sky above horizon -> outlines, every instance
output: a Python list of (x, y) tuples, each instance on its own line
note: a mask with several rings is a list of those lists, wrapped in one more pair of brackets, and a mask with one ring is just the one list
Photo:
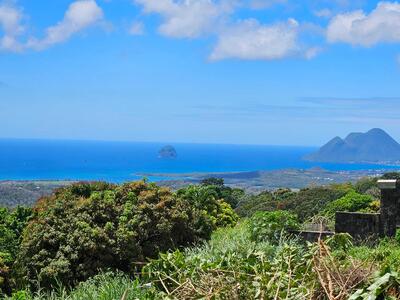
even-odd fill
[(335, 136), (345, 136), (350, 132), (364, 132), (375, 127), (382, 128), (400, 142), (400, 2), (355, 0), (132, 0), (0, 0), (0, 138), (84, 139), (142, 141), (290, 145), (320, 145)]

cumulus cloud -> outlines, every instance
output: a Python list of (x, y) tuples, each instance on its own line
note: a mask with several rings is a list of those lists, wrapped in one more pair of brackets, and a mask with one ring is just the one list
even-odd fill
[(309, 59), (320, 53), (320, 48), (313, 48), (307, 49), (298, 45), (298, 38), (301, 30), (297, 20), (290, 19), (286, 22), (280, 22), (272, 24), (262, 24), (254, 19), (247, 19), (236, 22), (232, 20), (232, 15), (238, 7), (266, 8), (275, 4), (284, 4), (288, 0), (162, 0), (134, 0), (135, 3), (142, 6), (145, 13), (155, 13), (160, 15), (163, 19), (158, 31), (165, 36), (175, 38), (195, 38), (207, 34), (217, 37), (217, 42), (210, 56), (210, 60), (219, 60), (233, 58), (251, 60), (268, 60), (279, 59), (294, 55), (300, 55)]
[(159, 32), (163, 35), (170, 37), (181, 38), (195, 38), (211, 31), (218, 25), (221, 17), (230, 12), (234, 1), (224, 1), (217, 3), (207, 0), (187, 0), (183, 1), (165, 0), (134, 0), (137, 4), (142, 5), (146, 13), (156, 13), (161, 15), (164, 20), (159, 28)]
[(65, 41), (75, 34), (99, 22), (103, 17), (103, 11), (94, 0), (77, 0), (70, 5), (64, 16), (63, 20), (58, 23), (57, 25), (47, 28), (45, 37), (42, 39), (31, 38), (27, 44), (27, 48), (39, 50), (45, 49), (55, 44), (64, 42)]
[(11, 51), (17, 52), (22, 50), (22, 46), (18, 41), (18, 36), (22, 34), (25, 28), (20, 24), (22, 23), (23, 15), (22, 11), (14, 6), (10, 3), (4, 3), (0, 5), (0, 27), (4, 35), (0, 37), (0, 50)]
[(347, 13), (336, 15), (330, 22), (327, 29), (327, 40), (332, 43), (337, 42), (341, 42), (368, 47), (383, 42), (389, 43), (400, 42), (400, 4), (397, 2), (379, 2), (376, 8), (369, 14), (365, 14), (362, 10), (358, 10)]
[(253, 19), (240, 22), (234, 26), (225, 30), (220, 35), (217, 44), (210, 57), (213, 60), (217, 60), (229, 58), (248, 59), (257, 59), (270, 60), (283, 58), (294, 54), (299, 51), (299, 47), (297, 43), (298, 31), (299, 24), (294, 19), (290, 19), (286, 22), (272, 25), (264, 25)]

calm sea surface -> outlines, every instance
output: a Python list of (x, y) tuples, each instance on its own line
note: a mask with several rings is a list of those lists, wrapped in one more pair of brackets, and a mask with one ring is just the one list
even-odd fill
[[(292, 168), (299, 168), (304, 169), (318, 166), (330, 170), (354, 170), (391, 168), (386, 166), (359, 164), (330, 164), (305, 162), (301, 158), (306, 154), (316, 150), (316, 148), (308, 147), (293, 147), (237, 145), (185, 144), (173, 144), (178, 154), (178, 158), (174, 160), (167, 160), (158, 158), (158, 151), (166, 144), (151, 143), (72, 141), (18, 140), (1, 139), (0, 144), (0, 180), (15, 180), (46, 179), (103, 180), (115, 182), (121, 182), (138, 179), (138, 173), (178, 173), (201, 172), (219, 172), (269, 170)], [(151, 177), (150, 180), (158, 180), (162, 178)]]

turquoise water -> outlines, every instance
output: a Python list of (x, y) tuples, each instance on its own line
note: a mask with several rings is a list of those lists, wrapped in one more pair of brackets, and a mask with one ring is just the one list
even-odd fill
[[(236, 145), (186, 144), (173, 144), (178, 154), (177, 159), (167, 160), (158, 158), (158, 151), (166, 144), (156, 143), (78, 141), (18, 140), (1, 139), (0, 144), (0, 180), (36, 180), (41, 179), (62, 180), (66, 179), (81, 180), (103, 180), (115, 182), (122, 182), (142, 178), (136, 174), (147, 173), (179, 173), (202, 172), (220, 172), (270, 170), (296, 168), (304, 169), (314, 167), (320, 167), (330, 170), (355, 170), (378, 169), (391, 169), (387, 166), (360, 164), (333, 164), (305, 162), (301, 158), (306, 154), (315, 151), (316, 147), (299, 147)], [(151, 177), (151, 181), (163, 178)]]

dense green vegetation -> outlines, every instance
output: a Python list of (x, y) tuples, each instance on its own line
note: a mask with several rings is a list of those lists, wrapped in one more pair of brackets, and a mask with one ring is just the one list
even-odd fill
[(86, 280), (102, 270), (120, 270), (133, 275), (147, 258), (156, 257), (159, 252), (190, 245), (209, 238), (213, 230), (220, 226), (228, 226), (236, 224), (237, 218), (230, 206), (217, 198), (207, 187), (193, 186), (174, 194), (168, 189), (141, 181), (117, 186), (99, 182), (93, 183), (76, 184), (64, 189), (59, 190), (53, 195), (39, 201), (34, 208), (34, 213), (30, 222), (25, 231), (19, 250), (16, 266), (23, 280), (28, 284), (49, 288), (57, 283), (67, 286)]
[(376, 190), (376, 179), (365, 178), (354, 184), (337, 184), (321, 187), (310, 187), (297, 192), (287, 189), (268, 191), (255, 195), (245, 194), (242, 190), (226, 187), (220, 179), (210, 178), (197, 185), (191, 185), (174, 192), (145, 181), (116, 185), (99, 182), (75, 184), (58, 190), (50, 196), (43, 198), (32, 208), (0, 209), (0, 287), (5, 299), (226, 299), (381, 299), (378, 297), (400, 297), (400, 233), (393, 239), (384, 239), (366, 244), (353, 244), (350, 236), (343, 233), (313, 244), (300, 240), (293, 231), (316, 219), (332, 222), (334, 211), (375, 211), (379, 209), (379, 194)]
[(0, 208), (0, 291), (11, 293), (13, 284), (15, 287), (15, 277), (11, 275), (12, 267), (16, 259), (16, 258), (22, 238), (22, 233), (32, 213), (32, 209), (28, 208), (19, 207), (12, 211), (6, 208)]

